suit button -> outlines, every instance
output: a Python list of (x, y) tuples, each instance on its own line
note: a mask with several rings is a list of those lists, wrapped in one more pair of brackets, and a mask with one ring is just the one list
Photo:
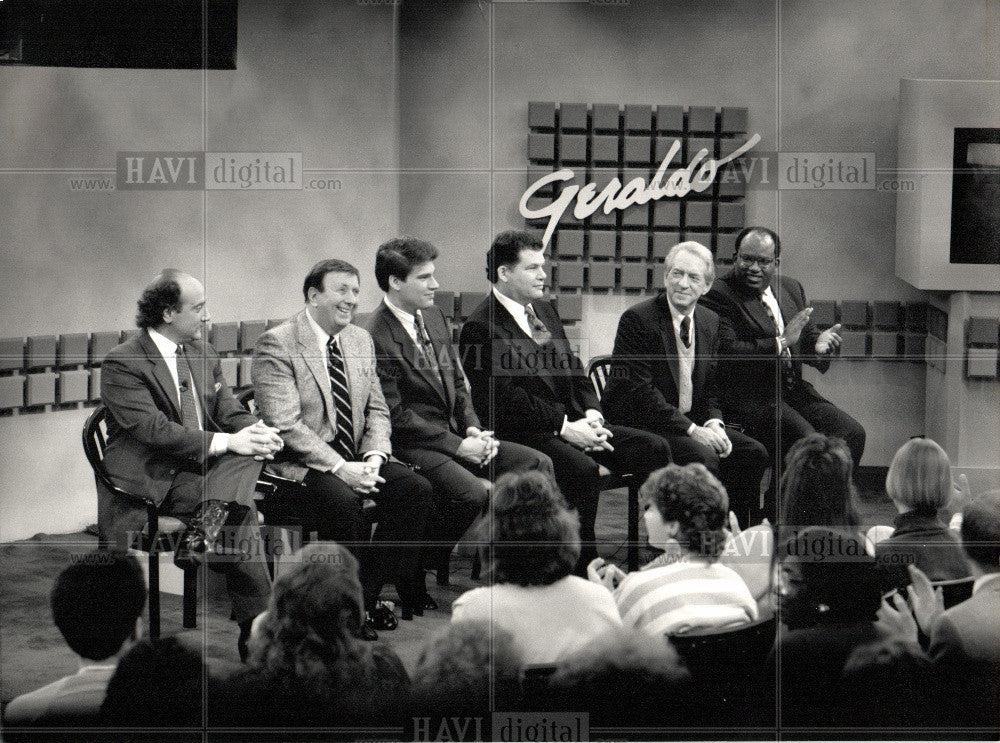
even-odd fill
[(169, 472), (170, 475), (175, 475), (176, 473), (176, 469), (171, 469)]

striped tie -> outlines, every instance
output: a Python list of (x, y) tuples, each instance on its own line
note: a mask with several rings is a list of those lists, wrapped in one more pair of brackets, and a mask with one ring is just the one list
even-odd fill
[(331, 338), (327, 345), (328, 353), (328, 370), (336, 411), (336, 435), (331, 447), (346, 460), (354, 462), (357, 458), (353, 433), (352, 408), (349, 387), (342, 354), (335, 339)]

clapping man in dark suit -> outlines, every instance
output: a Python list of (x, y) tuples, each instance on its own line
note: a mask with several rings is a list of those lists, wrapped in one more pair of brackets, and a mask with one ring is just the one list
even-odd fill
[(596, 556), (595, 524), (600, 488), (599, 466), (645, 479), (648, 473), (670, 463), (670, 446), (662, 437), (634, 428), (606, 424), (594, 387), (568, 340), (559, 317), (550, 304), (542, 300), (546, 280), (544, 251), (539, 239), (526, 231), (507, 231), (496, 236), (487, 257), (487, 272), (494, 289), (467, 319), (460, 336), (461, 358), (471, 385), (474, 406), (481, 420), (491, 421), (498, 435), (547, 454), (554, 464), (556, 480), (564, 496), (579, 512), (583, 546), (577, 568), (582, 575), (589, 561)]
[[(222, 374), (218, 353), (201, 337), (210, 319), (201, 282), (189, 275), (172, 269), (163, 271), (145, 290), (138, 303), (137, 323), (142, 332), (109, 352), (102, 365), (101, 396), (109, 411), (107, 447), (104, 462), (112, 481), (127, 491), (152, 499), (163, 513), (188, 518), (201, 510), (203, 501), (237, 502), (247, 509), (231, 540), (246, 551), (240, 555), (219, 556), (209, 566), (225, 567), (234, 616), (241, 628), (240, 645), (242, 654), (252, 619), (265, 608), (270, 592), (270, 579), (262, 551), (254, 494), (263, 459), (271, 459), (283, 446), (276, 430), (261, 423), (234, 398)], [(127, 535), (139, 533), (146, 521), (145, 510), (102, 492), (99, 506), (103, 537), (126, 547)]]
[(612, 423), (627, 423), (663, 436), (669, 442), (675, 464), (702, 463), (726, 485), (732, 508), (742, 518), (757, 517), (761, 480), (768, 464), (767, 451), (760, 443), (736, 430), (726, 428), (719, 405), (716, 368), (719, 339), (719, 317), (696, 302), (711, 287), (715, 275), (713, 255), (706, 247), (696, 242), (683, 242), (672, 247), (664, 261), (664, 292), (625, 311), (619, 323), (613, 352), (615, 359), (602, 400), (604, 412)]
[(412, 238), (395, 238), (378, 247), (375, 266), (376, 279), (386, 297), (364, 323), (375, 343), (380, 381), (391, 415), (393, 448), (399, 458), (419, 467), (420, 473), (434, 485), (436, 508), (428, 524), (428, 538), (436, 547), (425, 551), (427, 566), (441, 569), (459, 538), (481, 512), (489, 496), (483, 480), (513, 470), (539, 469), (553, 476), (550, 457), (519, 444), (498, 440), (491, 431), (484, 431), (467, 392), (466, 383), (444, 314), (434, 304), (436, 247), (425, 241)]
[[(404, 619), (411, 619), (424, 595), (416, 584), (420, 547), (431, 502), (431, 484), (398, 461), (391, 460), (390, 417), (377, 374), (374, 345), (368, 332), (352, 323), (360, 289), (358, 269), (343, 260), (329, 259), (315, 264), (303, 283), (304, 309), (258, 338), (251, 371), (257, 406), (264, 420), (279, 430), (287, 448), (272, 466), (280, 475), (302, 482), (300, 490), (282, 493), (276, 505), (286, 515), (304, 520), (318, 530), (321, 538), (339, 541), (358, 555), (367, 617), (364, 627), (365, 639), (377, 639), (377, 629), (394, 630), (398, 621), (388, 605), (378, 600), (384, 582), (395, 582)], [(365, 497), (376, 501), (378, 524), (371, 546), (367, 542), (370, 529), (362, 514)]]
[(856, 468), (864, 451), (865, 431), (859, 422), (824, 398), (802, 376), (803, 362), (825, 373), (830, 363), (830, 353), (840, 344), (839, 324), (821, 332), (812, 325), (803, 286), (792, 277), (777, 275), (781, 247), (778, 235), (765, 227), (749, 227), (737, 235), (735, 261), (732, 270), (719, 278), (700, 302), (721, 317), (720, 384), (723, 391), (723, 408), (731, 421), (741, 423), (746, 431), (783, 459), (789, 448), (799, 439), (815, 431), (846, 440)]

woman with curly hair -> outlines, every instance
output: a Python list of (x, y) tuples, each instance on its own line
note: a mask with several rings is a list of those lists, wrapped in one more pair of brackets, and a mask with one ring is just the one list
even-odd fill
[(608, 629), (620, 627), (621, 622), (611, 596), (600, 587), (571, 574), (580, 553), (579, 521), (577, 515), (570, 511), (553, 481), (541, 472), (531, 472), (504, 474), (494, 485), (489, 519), (484, 522), (491, 530), (486, 562), (491, 569), (491, 585), (474, 589), (462, 594), (453, 604), (452, 622), (487, 621), (511, 634), (526, 663), (539, 664), (553, 663), (560, 655), (577, 650)]
[(755, 621), (758, 617), (757, 604), (743, 580), (736, 572), (718, 562), (727, 538), (725, 527), (728, 510), (728, 498), (724, 486), (701, 464), (693, 463), (684, 466), (670, 465), (651, 474), (640, 490), (639, 494), (650, 545), (664, 552), (639, 570), (626, 575), (616, 566), (597, 558), (587, 568), (590, 578), (611, 590), (625, 625), (656, 635), (675, 635), (698, 631), (733, 628)]
[(293, 567), (275, 582), (267, 612), (256, 621), (249, 645), (248, 669), (218, 686), (219, 701), (209, 705), (216, 725), (327, 726), (391, 720), (405, 710), (409, 701), (409, 679), (396, 653), (380, 643), (367, 643), (360, 637), (365, 614), (357, 560), (339, 543), (312, 543), (294, 556)]

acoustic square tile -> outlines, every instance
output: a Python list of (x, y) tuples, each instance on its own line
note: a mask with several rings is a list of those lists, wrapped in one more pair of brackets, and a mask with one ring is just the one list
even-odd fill
[[(984, 317), (971, 317), (967, 319), (966, 340), (967, 344), (971, 345), (993, 347), (997, 347), (998, 343), (998, 321), (996, 318)], [(31, 339), (29, 337), (29, 348)]]
[(621, 250), (623, 259), (632, 258), (645, 260), (648, 252), (648, 233), (644, 232), (623, 232), (621, 235)]
[(451, 291), (439, 290), (435, 291), (434, 303), (442, 312), (446, 318), (450, 319), (454, 317), (455, 313), (455, 293)]
[(577, 322), (582, 320), (582, 295), (578, 294), (560, 294), (558, 297), (558, 313), (561, 319), (565, 322)]
[(552, 102), (529, 102), (528, 107), (528, 121), (529, 127), (536, 128), (552, 128), (555, 124), (556, 103)]
[(658, 227), (676, 227), (680, 225), (680, 202), (675, 199), (664, 199), (654, 203), (654, 224)]
[(588, 106), (584, 103), (562, 103), (559, 108), (559, 125), (561, 130), (586, 130), (587, 126), (587, 120)]
[(649, 270), (646, 263), (624, 263), (621, 267), (621, 287), (624, 289), (634, 289), (645, 290), (648, 288)]
[(718, 229), (739, 230), (743, 228), (745, 220), (745, 208), (743, 202), (720, 202), (718, 206)]
[(929, 334), (946, 343), (948, 339), (948, 317), (947, 313), (932, 305), (926, 305), (926, 318), (927, 330)]
[(460, 295), (458, 306), (459, 314), (462, 319), (469, 317), (487, 296), (487, 292), (466, 292), (462, 291)]
[(723, 107), (721, 117), (721, 131), (724, 133), (742, 133), (747, 131), (748, 117), (748, 109), (744, 107)]
[(20, 338), (6, 338), (0, 339), (0, 370), (22, 369), (24, 366), (24, 349), (25, 341), (23, 337)]
[(593, 136), (591, 144), (591, 151), (592, 159), (595, 163), (612, 164), (619, 162), (618, 148), (619, 140), (617, 135), (601, 134), (597, 134)]
[(103, 360), (109, 351), (119, 343), (119, 333), (112, 331), (106, 331), (102, 332), (96, 332), (91, 334), (89, 353), (89, 363), (92, 365), (99, 365)]
[(616, 242), (616, 233), (611, 231), (595, 231), (593, 230), (588, 233), (588, 239), (589, 257), (592, 259), (596, 257), (611, 258), (615, 258)]
[(652, 115), (652, 107), (648, 105), (626, 105), (624, 118), (625, 122), (625, 128), (632, 131), (647, 132), (651, 131)]
[(18, 375), (0, 377), (0, 409), (7, 410), (21, 408), (24, 404), (24, 399), (25, 377)]
[(716, 180), (718, 187), (718, 195), (721, 197), (741, 197), (746, 195), (746, 182), (744, 178), (738, 171), (724, 168), (720, 170)]
[[(532, 197), (527, 200), (527, 208), (532, 212), (536, 212), (543, 209), (551, 203), (551, 199), (542, 197)], [(546, 224), (548, 219), (544, 217), (530, 217), (525, 220), (530, 225), (536, 225), (541, 226)]]
[(715, 132), (716, 111), (714, 107), (698, 106), (691, 106), (688, 112), (688, 131), (693, 132)]
[(610, 214), (606, 214), (602, 208), (594, 212), (589, 219), (589, 224), (593, 226), (600, 226), (615, 227), (619, 213), (618, 211), (614, 211)]
[(51, 372), (27, 374), (25, 390), (25, 407), (33, 407), (55, 403), (56, 374)]
[(846, 358), (857, 358), (864, 357), (867, 353), (867, 334), (863, 332), (845, 330), (840, 333), (842, 340), (839, 355)]
[(583, 288), (584, 282), (584, 264), (581, 262), (574, 262), (560, 261), (557, 265), (557, 280), (559, 288)]
[(632, 135), (625, 136), (624, 151), (624, 157), (626, 162), (632, 164), (649, 163), (651, 150), (651, 141), (648, 136)]
[(623, 225), (635, 227), (646, 227), (649, 222), (649, 210), (650, 208), (648, 204), (635, 204), (625, 209), (622, 213), (622, 221)]
[(560, 258), (568, 257), (582, 259), (584, 254), (584, 232), (581, 230), (576, 230), (560, 229), (557, 234), (557, 252)]
[(868, 306), (866, 302), (862, 301), (844, 301), (840, 303), (840, 321), (845, 328), (852, 328), (857, 329), (869, 327), (868, 314)]
[(908, 333), (904, 334), (904, 347), (906, 360), (924, 362), (926, 334), (922, 333)]
[(598, 130), (618, 130), (619, 126), (619, 115), (620, 113), (618, 104), (594, 104), (592, 112), (593, 129)]
[(532, 132), (528, 136), (527, 154), (529, 160), (537, 162), (550, 162), (554, 160), (554, 152), (555, 138), (553, 134)]
[(58, 366), (63, 368), (87, 364), (90, 336), (86, 333), (60, 334), (58, 342)]
[[(526, 172), (526, 188), (529, 188), (540, 179), (552, 173), (554, 169), (550, 166), (529, 165)], [(554, 189), (554, 183), (549, 183), (544, 186), (534, 190), (534, 193), (543, 196), (552, 196)]]
[(715, 254), (717, 259), (726, 260), (730, 260), (735, 252), (735, 239), (738, 233), (731, 232), (727, 233), (718, 232), (715, 236)]
[(252, 352), (258, 338), (265, 330), (265, 321), (242, 321), (240, 324), (239, 348), (242, 353), (247, 353)]
[(594, 262), (589, 265), (589, 286), (593, 289), (612, 289), (615, 285), (615, 264), (608, 262)]
[(56, 352), (57, 340), (55, 335), (44, 335), (42, 336), (31, 336), (27, 338), (26, 351), (26, 365), (28, 369), (33, 369), (56, 366)]
[(597, 194), (601, 193), (613, 179), (619, 179), (619, 174), (617, 168), (594, 168), (591, 173), (590, 181), (594, 183)]
[(828, 300), (815, 300), (810, 303), (813, 309), (810, 319), (813, 324), (821, 329), (825, 329), (836, 324), (836, 311), (835, 302)]
[(235, 322), (221, 323), (213, 324), (210, 335), (210, 342), (217, 352), (222, 354), (238, 351), (239, 329), (239, 325)]
[(655, 155), (654, 160), (658, 168), (675, 144), (679, 143), (669, 163), (679, 167), (683, 157), (683, 141), (680, 136), (668, 135), (657, 135), (655, 142)]
[(685, 158), (685, 162), (691, 162), (697, 153), (703, 149), (707, 150), (705, 157), (701, 162), (710, 158), (714, 157), (715, 149), (715, 140), (710, 138), (704, 138), (692, 137), (687, 140)]
[(100, 367), (95, 367), (90, 369), (89, 394), (89, 401), (100, 401), (101, 397), (101, 371)]
[(712, 202), (708, 201), (685, 201), (685, 225), (689, 228), (707, 228), (711, 227), (712, 221)]
[(576, 164), (582, 164), (586, 162), (587, 152), (587, 138), (585, 134), (561, 134), (559, 140), (560, 157), (560, 162)]
[(58, 387), (59, 399), (61, 403), (83, 402), (88, 399), (90, 373), (85, 369), (61, 370), (58, 379)]
[(132, 327), (121, 331), (120, 338), (120, 342), (124, 343), (135, 338), (142, 332), (137, 328)]
[(899, 337), (898, 333), (880, 331), (872, 332), (872, 356), (881, 360), (895, 360), (899, 354)]
[(997, 348), (967, 348), (966, 353), (965, 378), (986, 379), (997, 379), (997, 365), (998, 353)]
[(926, 333), (927, 329), (927, 307), (926, 303), (920, 302), (909, 302), (904, 305), (905, 323), (905, 327), (907, 331), (922, 333)]
[(873, 327), (884, 330), (901, 330), (903, 327), (903, 311), (901, 303), (897, 302), (881, 301), (875, 301), (872, 306)]
[(680, 237), (679, 233), (675, 231), (669, 232), (655, 232), (653, 236), (653, 261), (662, 261), (665, 257), (670, 248), (680, 242)]
[(658, 132), (674, 132), (678, 133), (683, 131), (683, 122), (684, 114), (682, 106), (666, 105), (659, 105), (656, 109), (656, 127)]
[(236, 387), (238, 384), (238, 370), (240, 359), (236, 357), (228, 357), (220, 359), (221, 370), (226, 381), (230, 387)]
[(245, 387), (252, 384), (252, 357), (244, 356), (239, 359), (238, 380), (240, 387)]

